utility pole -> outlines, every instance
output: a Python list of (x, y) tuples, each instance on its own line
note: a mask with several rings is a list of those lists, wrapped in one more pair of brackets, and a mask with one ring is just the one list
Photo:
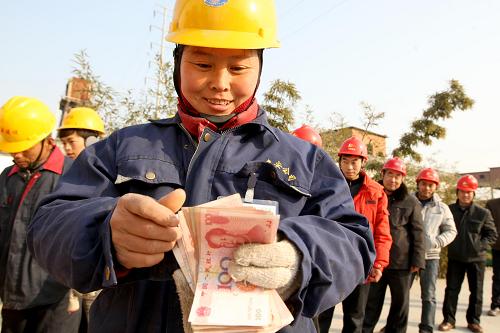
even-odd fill
[[(157, 4), (157, 6), (161, 7), (162, 11), (162, 26), (160, 27), (154, 25), (150, 25), (149, 29), (151, 33), (153, 27), (161, 31), (160, 47), (159, 57), (158, 62), (160, 74), (157, 80), (156, 91), (155, 96), (156, 94), (155, 111), (155, 118), (158, 119), (160, 118), (160, 110), (161, 94), (162, 74), (164, 71), (164, 54), (165, 34), (167, 27), (166, 28), (167, 20), (167, 8), (163, 6)], [(156, 11), (157, 10), (153, 11), (153, 16), (156, 17)]]

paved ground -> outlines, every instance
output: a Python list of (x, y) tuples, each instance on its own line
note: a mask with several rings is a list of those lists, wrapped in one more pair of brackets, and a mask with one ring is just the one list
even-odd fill
[[(492, 271), (490, 267), (486, 269), (483, 298), (483, 314), (481, 318), (481, 324), (485, 333), (500, 333), (500, 316), (494, 317), (487, 316), (486, 312), (489, 310), (491, 299), (491, 283)], [(421, 307), (420, 294), (420, 286), (415, 282), (411, 290), (410, 301), (410, 308), (408, 329), (407, 333), (418, 333), (418, 326), (420, 319), (420, 311)], [(467, 324), (465, 317), (465, 313), (467, 308), (469, 294), (467, 282), (464, 281), (459, 299), (456, 328), (449, 332), (471, 332), (466, 328)], [(437, 286), (437, 299), (436, 326), (435, 332), (439, 332), (437, 326), (443, 319), (441, 310), (444, 297), (445, 283), (445, 279), (438, 279)], [(342, 324), (342, 305), (336, 307), (330, 333), (336, 333), (341, 332)], [(384, 326), (389, 308), (390, 304), (390, 292), (387, 290), (386, 299), (380, 320), (376, 327), (375, 332), (379, 330)]]
[[(481, 325), (486, 333), (500, 333), (500, 316), (494, 317), (486, 316), (491, 302), (491, 283), (492, 271), (490, 266), (486, 269), (483, 297), (483, 314), (481, 317)], [(407, 333), (418, 333), (418, 325), (420, 321), (421, 308), (420, 291), (420, 286), (418, 282), (413, 284), (410, 297), (410, 306), (409, 321)], [(460, 294), (456, 318), (457, 318), (456, 329), (449, 332), (470, 332), (467, 328), (467, 322), (465, 318), (465, 314), (468, 303), (469, 291), (467, 281), (465, 280)], [(439, 332), (437, 329), (437, 325), (442, 322), (442, 305), (444, 298), (444, 293), (446, 284), (444, 279), (438, 279), (437, 284), (437, 293), (436, 298), (437, 302), (436, 319), (436, 325), (435, 332)], [(332, 327), (329, 332), (341, 332), (342, 324), (342, 308), (340, 304), (335, 310)], [(376, 332), (384, 326), (390, 305), (390, 293), (388, 289), (386, 299), (381, 317), (375, 331)]]

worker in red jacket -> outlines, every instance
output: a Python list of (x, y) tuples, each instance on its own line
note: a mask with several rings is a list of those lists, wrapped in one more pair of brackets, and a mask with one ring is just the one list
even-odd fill
[[(371, 282), (378, 282), (381, 278), (383, 269), (389, 264), (389, 254), (392, 243), (387, 207), (388, 200), (382, 186), (370, 178), (363, 170), (368, 158), (366, 145), (356, 137), (352, 137), (344, 141), (338, 153), (340, 168), (349, 186), (356, 210), (367, 218), (374, 237), (376, 252), (376, 260), (366, 283), (358, 285), (354, 291), (342, 302), (344, 316), (342, 332), (361, 332), (367, 299)], [(334, 306), (320, 314), (318, 320), (319, 332), (328, 333), (334, 312)]]

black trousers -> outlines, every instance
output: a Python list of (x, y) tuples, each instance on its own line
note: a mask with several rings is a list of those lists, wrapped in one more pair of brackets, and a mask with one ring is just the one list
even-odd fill
[(378, 283), (371, 283), (366, 307), (362, 333), (372, 333), (379, 319), (384, 304), (385, 294), (388, 286), (391, 293), (391, 304), (387, 320), (385, 331), (393, 333), (405, 333), (407, 328), (409, 309), (409, 293), (412, 277), (412, 275), (409, 270), (404, 270), (386, 269), (383, 273), (382, 277)]
[(498, 308), (500, 308), (500, 250), (498, 250), (492, 249), (493, 261), (493, 269), (492, 286), (492, 290), (491, 309)]
[(485, 267), (485, 262), (473, 262), (469, 263), (461, 262), (449, 259), (446, 277), (446, 283), (445, 296), (443, 306), (443, 313), (444, 321), (455, 324), (456, 320), (455, 315), (456, 314), (458, 298), (463, 281), (466, 273), (470, 292), (468, 308), (467, 307), (466, 318), (468, 323), (480, 323), (480, 318), (482, 310), (482, 305), (483, 287)]
[[(370, 288), (370, 284), (363, 284), (357, 286), (351, 294), (342, 302), (343, 314), (343, 324), (342, 333), (361, 333), (362, 330), (366, 304)], [(335, 307), (332, 307), (319, 315), (318, 319), (319, 333), (328, 333), (333, 317)]]
[(67, 311), (68, 301), (68, 297), (66, 296), (58, 303), (21, 310), (2, 309), (2, 333), (77, 333), (79, 328), (81, 316), (81, 310), (69, 315)]

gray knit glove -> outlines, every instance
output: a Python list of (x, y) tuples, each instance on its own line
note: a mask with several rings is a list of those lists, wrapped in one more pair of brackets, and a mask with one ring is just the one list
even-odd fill
[(194, 295), (185, 277), (180, 269), (176, 269), (173, 274), (173, 278), (176, 286), (176, 290), (179, 298), (181, 308), (183, 325), (185, 333), (193, 333), (191, 326), (188, 321), (189, 316), (193, 301)]
[(230, 263), (228, 272), (235, 281), (246, 281), (252, 284), (265, 288), (277, 290), (281, 297), (285, 300), (293, 294), (298, 288), (301, 282), (301, 274), (298, 273), (301, 261), (301, 255), (295, 246), (289, 240), (283, 240), (278, 242), (270, 244), (242, 244), (234, 253), (234, 262)]

